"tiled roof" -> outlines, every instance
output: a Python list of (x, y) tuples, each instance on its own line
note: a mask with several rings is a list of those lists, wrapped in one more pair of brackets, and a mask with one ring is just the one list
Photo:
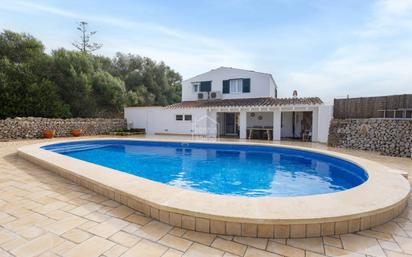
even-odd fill
[(165, 107), (171, 109), (192, 108), (202, 108), (225, 107), (268, 107), (288, 105), (312, 105), (323, 104), (322, 100), (318, 97), (296, 98), (280, 98), (263, 97), (259, 98), (253, 98), (235, 99), (213, 100), (187, 101), (185, 101)]

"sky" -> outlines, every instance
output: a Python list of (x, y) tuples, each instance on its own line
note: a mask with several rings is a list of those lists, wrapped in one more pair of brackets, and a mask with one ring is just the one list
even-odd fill
[(182, 75), (185, 79), (221, 66), (240, 68), (271, 73), (278, 85), (280, 97), (291, 97), (293, 90), (297, 90), (300, 97), (319, 96), (327, 103), (336, 98), (412, 93), (412, 0), (262, 0), (204, 0), (188, 1), (90, 0), (0, 0), (0, 30), (9, 30), (28, 33), (41, 40), (49, 52), (60, 47), (74, 49), (71, 43), (77, 40), (79, 35), (75, 28), (79, 21), (87, 21), (91, 30), (98, 31), (93, 40), (104, 45), (96, 54), (112, 57), (118, 52), (137, 54), (164, 62)]

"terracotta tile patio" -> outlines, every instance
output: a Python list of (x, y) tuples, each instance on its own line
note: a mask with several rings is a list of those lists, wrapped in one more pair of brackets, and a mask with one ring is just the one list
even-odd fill
[[(359, 233), (332, 237), (322, 237), (305, 239), (273, 240), (239, 237), (218, 236), (176, 228), (150, 219), (131, 209), (97, 194), (17, 157), (16, 148), (40, 141), (22, 141), (0, 142), (0, 257), (32, 257), (36, 256), (85, 257), (161, 257), (201, 257), (205, 256), (228, 257), (238, 256), (251, 257), (300, 256), (304, 257), (331, 256), (384, 256), (393, 257), (412, 256), (412, 206), (403, 212), (400, 217), (390, 222)], [(412, 171), (412, 160), (379, 156), (375, 154), (344, 150), (337, 150), (379, 161), (391, 168)], [(326, 146), (315, 144), (304, 144), (307, 146), (324, 148)], [(302, 144), (293, 142), (287, 144)]]

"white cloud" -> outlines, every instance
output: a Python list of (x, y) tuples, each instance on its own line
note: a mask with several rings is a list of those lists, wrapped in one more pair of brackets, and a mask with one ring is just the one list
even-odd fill
[(380, 0), (375, 4), (374, 9), (374, 16), (372, 20), (367, 24), (364, 30), (360, 32), (361, 35), (366, 37), (387, 36), (406, 32), (404, 31), (412, 29), (412, 21), (411, 17), (412, 9), (412, 0)]
[(53, 6), (25, 1), (15, 1), (5, 0), (1, 6), (0, 4), (0, 9), (10, 10), (19, 12), (28, 13), (45, 13), (80, 20), (84, 20), (97, 22), (125, 28), (140, 28), (148, 30), (153, 30), (164, 34), (169, 36), (178, 37), (185, 37), (184, 33), (165, 27), (158, 25), (149, 23), (141, 22), (130, 21), (118, 18), (115, 18), (107, 16), (84, 15), (77, 13), (72, 12), (59, 8)]
[[(77, 20), (85, 20), (90, 22), (99, 23), (120, 28), (130, 36), (125, 39), (121, 40), (111, 37), (104, 38), (104, 44), (103, 53), (111, 55), (119, 51), (130, 53), (136, 53), (160, 60), (164, 61), (171, 66), (183, 74), (185, 77), (195, 75), (209, 69), (224, 65), (232, 66), (236, 66), (240, 63), (247, 65), (248, 61), (247, 55), (230, 44), (222, 40), (194, 33), (184, 31), (153, 23), (126, 20), (116, 17), (104, 16), (76, 13), (53, 6), (29, 1), (20, 1), (2, 0), (0, 5), (0, 9), (16, 12), (34, 14), (47, 14)], [(56, 42), (46, 43), (46, 45), (56, 45)]]
[(380, 0), (382, 1), (378, 1), (375, 7), (377, 16), (382, 15), (383, 20), (388, 18), (388, 16), (393, 18), (393, 16), (397, 17), (407, 15), (409, 15), (411, 10), (412, 10), (412, 1), (408, 0)]
[(137, 53), (144, 56), (149, 56), (157, 60), (161, 60), (174, 69), (182, 73), (183, 73), (185, 79), (187, 78), (220, 66), (239, 66), (239, 64), (246, 64), (252, 57), (233, 49), (228, 49), (224, 51), (218, 48), (199, 48), (191, 44), (184, 43), (178, 44), (174, 44), (159, 42), (155, 44), (134, 44), (138, 39), (132, 39), (128, 41), (113, 38), (111, 39), (107, 39), (104, 48), (109, 53), (113, 53), (117, 51), (128, 53)]
[[(354, 31), (352, 39), (342, 45), (330, 56), (312, 65), (305, 70), (289, 73), (286, 79), (290, 84), (299, 85), (299, 90), (305, 95), (312, 95), (315, 91), (329, 102), (333, 97), (354, 96), (362, 96), (386, 94), (410, 93), (412, 82), (411, 70), (412, 64), (412, 34), (406, 34), (405, 26), (412, 28), (412, 1), (401, 0), (397, 1), (378, 1), (374, 7), (372, 18), (358, 31)], [(393, 33), (403, 33), (395, 37)]]
[[(166, 25), (125, 19), (124, 18), (76, 13), (54, 6), (47, 5), (28, 0), (0, 0), (0, 9), (7, 10), (13, 13), (23, 13), (76, 20), (86, 20), (92, 22), (94, 27), (99, 25), (102, 30), (97, 34), (99, 42), (103, 42), (104, 46), (100, 53), (110, 56), (118, 51), (139, 54), (164, 61), (187, 78), (219, 66), (228, 66), (273, 72), (280, 87), (280, 96), (291, 96), (292, 89), (298, 89), (300, 96), (320, 96), (328, 101), (334, 97), (375, 95), (384, 94), (407, 93), (412, 83), (412, 78), (409, 74), (412, 61), (412, 0), (380, 0), (375, 3), (370, 13), (365, 13), (366, 22), (348, 31), (340, 32), (322, 29), (325, 24), (309, 25), (298, 24), (293, 28), (282, 26), (276, 31), (281, 33), (270, 33), (270, 29), (264, 26), (265, 35), (254, 34), (250, 39), (242, 42), (230, 42), (230, 38), (225, 39), (206, 36), (198, 31), (192, 32), (174, 28)], [(37, 36), (49, 47), (66, 46), (75, 37), (75, 32), (62, 30), (56, 32), (49, 28), (43, 30), (36, 29)], [(29, 23), (18, 26), (20, 31), (34, 32)], [(331, 40), (327, 50), (319, 54), (319, 45), (326, 45), (327, 40)], [(335, 44), (339, 44), (332, 54), (327, 54)], [(113, 34), (112, 26), (119, 36)], [(315, 59), (320, 56), (327, 56), (322, 59)], [(106, 33), (111, 33), (109, 37)]]

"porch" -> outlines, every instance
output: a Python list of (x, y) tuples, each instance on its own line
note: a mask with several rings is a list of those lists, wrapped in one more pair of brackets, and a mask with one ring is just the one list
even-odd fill
[(288, 139), (306, 141), (317, 141), (318, 112), (318, 108), (304, 108), (300, 110), (296, 108), (290, 109), (279, 109), (273, 110), (241, 110), (237, 111), (233, 110), (221, 111), (216, 111), (216, 122), (217, 126), (216, 137), (227, 137), (244, 139), (279, 140), (283, 140)]

